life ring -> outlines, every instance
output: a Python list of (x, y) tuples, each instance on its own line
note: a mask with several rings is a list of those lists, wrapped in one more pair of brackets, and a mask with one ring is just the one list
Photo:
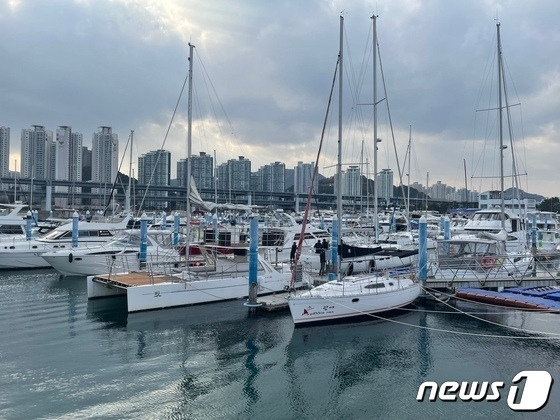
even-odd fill
[(483, 256), (481, 260), (481, 267), (484, 269), (489, 269), (493, 267), (495, 263), (495, 259), (493, 257), (487, 256)]

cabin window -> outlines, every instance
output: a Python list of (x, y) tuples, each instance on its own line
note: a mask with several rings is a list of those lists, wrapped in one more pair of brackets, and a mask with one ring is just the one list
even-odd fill
[(385, 286), (385, 284), (383, 283), (371, 283), (373, 284), (369, 284), (363, 287), (366, 289), (375, 289), (384, 288)]
[(1, 226), (0, 227), (0, 234), (21, 234), (24, 232), (22, 226), (18, 225), (3, 225)]

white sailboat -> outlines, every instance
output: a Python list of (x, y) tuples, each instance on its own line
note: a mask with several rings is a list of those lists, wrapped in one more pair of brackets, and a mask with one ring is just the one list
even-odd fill
[[(230, 244), (233, 253), (221, 256), (214, 250), (210, 251), (202, 244), (196, 256), (204, 260), (193, 263), (190, 257), (192, 243), (186, 249), (187, 267), (151, 267), (149, 263), (147, 269), (134, 272), (101, 274), (87, 277), (88, 299), (119, 295), (126, 295), (128, 312), (133, 312), (178, 306), (207, 303), (247, 297), (249, 293), (248, 277), (250, 269), (249, 247), (246, 242), (235, 246)], [(257, 283), (256, 294), (261, 295), (284, 291), (290, 283), (291, 276), (289, 263), (281, 263), (274, 266), (260, 254), (256, 263)], [(189, 43), (189, 102), (188, 113), (187, 160), (191, 155), (191, 124), (192, 118), (191, 103), (192, 99), (193, 45)], [(187, 241), (189, 237), (190, 223), (190, 186), (188, 186), (187, 197)], [(187, 163), (187, 176), (190, 180), (190, 163)], [(300, 282), (305, 278), (300, 275)]]
[[(451, 238), (438, 243), (437, 260), (429, 265), (430, 277), (448, 281), (450, 287), (454, 279), (470, 279), (477, 280), (483, 285), (486, 280), (494, 278), (522, 278), (530, 273), (533, 262), (528, 248), (526, 231), (524, 218), (514, 212), (507, 209), (504, 203), (504, 152), (505, 146), (503, 140), (503, 110), (509, 107), (506, 94), (504, 76), (502, 70), (503, 62), (500, 35), (500, 23), (497, 23), (497, 40), (498, 96), (497, 100), (500, 171), (500, 206), (478, 210), (463, 228), (463, 232), (455, 235)], [(503, 106), (503, 96), (506, 102)]]
[[(325, 322), (349, 318), (387, 311), (405, 306), (414, 301), (420, 295), (420, 285), (408, 277), (394, 278), (370, 274), (341, 278), (339, 266), (336, 272), (337, 278), (307, 291), (292, 294), (288, 299), (289, 307), (294, 324), (299, 325), (320, 322)], [(343, 48), (343, 16), (340, 20), (339, 87), (339, 152), (337, 170), (337, 177), (341, 172), (341, 154), (342, 132), (341, 128)], [(377, 116), (376, 63), (377, 49), (376, 16), (373, 15), (373, 46), (374, 116), (374, 141), (377, 142)], [(337, 195), (337, 212), (339, 221), (342, 208), (341, 192), (339, 187)]]

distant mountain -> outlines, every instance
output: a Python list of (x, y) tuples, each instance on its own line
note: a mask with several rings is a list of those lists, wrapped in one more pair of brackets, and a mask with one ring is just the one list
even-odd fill
[(538, 204), (547, 198), (541, 195), (528, 193), (523, 191), (524, 190), (519, 189), (519, 194), (517, 194), (517, 188), (513, 187), (504, 191), (504, 199), (514, 199), (519, 197), (521, 199), (534, 199)]
[[(294, 190), (294, 183), (295, 173), (294, 169), (286, 169), (285, 172), (285, 192), (293, 192)], [(323, 192), (321, 190), (321, 181), (326, 178), (325, 177), (319, 173), (317, 173), (317, 177), (319, 184), (319, 192)]]

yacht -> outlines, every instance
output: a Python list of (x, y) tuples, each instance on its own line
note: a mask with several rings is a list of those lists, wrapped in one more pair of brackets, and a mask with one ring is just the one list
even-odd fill
[[(70, 276), (84, 276), (112, 272), (125, 272), (139, 270), (141, 266), (140, 257), (140, 229), (119, 231), (108, 243), (96, 246), (89, 246), (45, 252), (41, 256), (47, 263), (63, 275)], [(180, 261), (180, 253), (173, 245), (173, 230), (149, 229), (147, 233), (146, 264), (160, 264)]]
[(31, 268), (43, 268), (51, 266), (40, 256), (46, 252), (67, 249), (75, 249), (86, 246), (99, 245), (107, 242), (112, 239), (116, 232), (126, 229), (130, 216), (126, 216), (119, 221), (95, 222), (78, 221), (78, 241), (77, 246), (73, 246), (73, 222), (62, 225), (47, 233), (36, 238), (7, 241), (0, 243), (0, 269)]

